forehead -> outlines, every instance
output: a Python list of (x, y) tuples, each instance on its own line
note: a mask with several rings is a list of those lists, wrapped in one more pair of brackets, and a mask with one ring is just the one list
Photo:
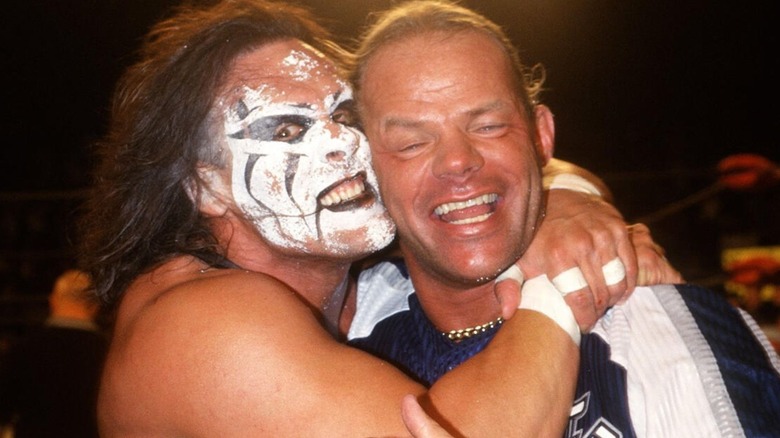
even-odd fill
[(475, 31), (435, 32), (411, 36), (389, 44), (376, 52), (367, 63), (362, 80), (362, 91), (365, 104), (370, 105), (380, 102), (403, 100), (420, 103), (460, 98), (465, 93), (471, 93), (475, 98), (478, 93), (502, 94), (507, 100), (514, 100), (515, 92), (510, 60), (496, 41), (483, 33)]
[(238, 57), (234, 62), (225, 80), (221, 94), (227, 101), (222, 103), (230, 104), (243, 97), (244, 90), (249, 89), (268, 91), (276, 97), (291, 101), (315, 102), (344, 88), (346, 84), (341, 78), (334, 63), (323, 54), (310, 46), (297, 40), (281, 40), (264, 45)]

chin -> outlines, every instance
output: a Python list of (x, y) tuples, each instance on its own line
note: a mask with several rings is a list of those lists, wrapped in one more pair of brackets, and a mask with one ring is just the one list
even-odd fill
[(518, 257), (507, 257), (499, 259), (486, 260), (483, 258), (462, 264), (456, 267), (452, 265), (451, 260), (443, 260), (446, 264), (445, 270), (449, 272), (451, 279), (460, 283), (476, 285), (483, 284), (493, 280), (516, 261)]
[(441, 266), (429, 270), (437, 272), (439, 277), (444, 279), (448, 283), (454, 284), (460, 287), (471, 287), (480, 285), (491, 281), (497, 277), (504, 269), (470, 268), (458, 268), (448, 264), (447, 266)]
[(330, 253), (338, 257), (358, 257), (358, 258), (372, 254), (386, 247), (393, 242), (395, 235), (395, 228), (392, 222), (375, 219), (364, 226), (352, 229), (342, 229), (324, 233), (319, 245), (325, 253)]

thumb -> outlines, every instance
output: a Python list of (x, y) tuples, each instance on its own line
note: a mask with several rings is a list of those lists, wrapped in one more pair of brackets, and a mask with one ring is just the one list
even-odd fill
[(510, 319), (518, 308), (520, 301), (521, 288), (524, 281), (523, 273), (517, 265), (513, 265), (497, 277), (494, 284), (494, 292), (498, 301), (501, 306), (501, 311), (502, 317), (506, 320)]
[(402, 399), (402, 417), (405, 425), (414, 438), (446, 438), (452, 436), (437, 423), (433, 419), (428, 416), (420, 405), (415, 396), (408, 394)]

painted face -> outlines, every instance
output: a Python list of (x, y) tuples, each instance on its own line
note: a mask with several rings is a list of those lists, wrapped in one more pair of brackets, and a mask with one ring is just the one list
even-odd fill
[[(541, 199), (540, 157), (537, 150), (537, 132), (529, 122), (512, 85), (509, 64), (499, 46), (483, 34), (468, 32), (448, 35), (432, 34), (410, 37), (381, 48), (369, 61), (363, 79), (363, 121), (371, 146), (384, 201), (398, 227), (400, 242), (410, 269), (453, 285), (474, 285), (492, 278), (516, 260), (530, 242), (540, 213)], [(539, 127), (545, 133), (538, 138), (551, 147), (551, 125)]]
[(267, 45), (239, 58), (228, 82), (229, 88), (220, 104), (224, 113), (224, 133), (232, 158), (231, 184), (234, 201), (243, 214), (269, 243), (282, 250), (323, 256), (350, 257), (367, 254), (387, 246), (394, 236), (394, 226), (380, 201), (366, 137), (355, 125), (351, 88), (337, 76), (335, 66), (320, 53), (296, 40), (285, 40)]

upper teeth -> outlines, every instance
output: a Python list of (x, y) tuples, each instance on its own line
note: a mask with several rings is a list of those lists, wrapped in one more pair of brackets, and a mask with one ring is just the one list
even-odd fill
[(448, 213), (452, 211), (493, 202), (497, 201), (497, 194), (493, 193), (491, 194), (487, 194), (464, 201), (446, 203), (438, 206), (434, 211), (434, 213), (440, 216)]
[(365, 192), (365, 187), (361, 179), (355, 179), (339, 185), (321, 198), (321, 204), (326, 207), (340, 203), (349, 201), (358, 197)]

